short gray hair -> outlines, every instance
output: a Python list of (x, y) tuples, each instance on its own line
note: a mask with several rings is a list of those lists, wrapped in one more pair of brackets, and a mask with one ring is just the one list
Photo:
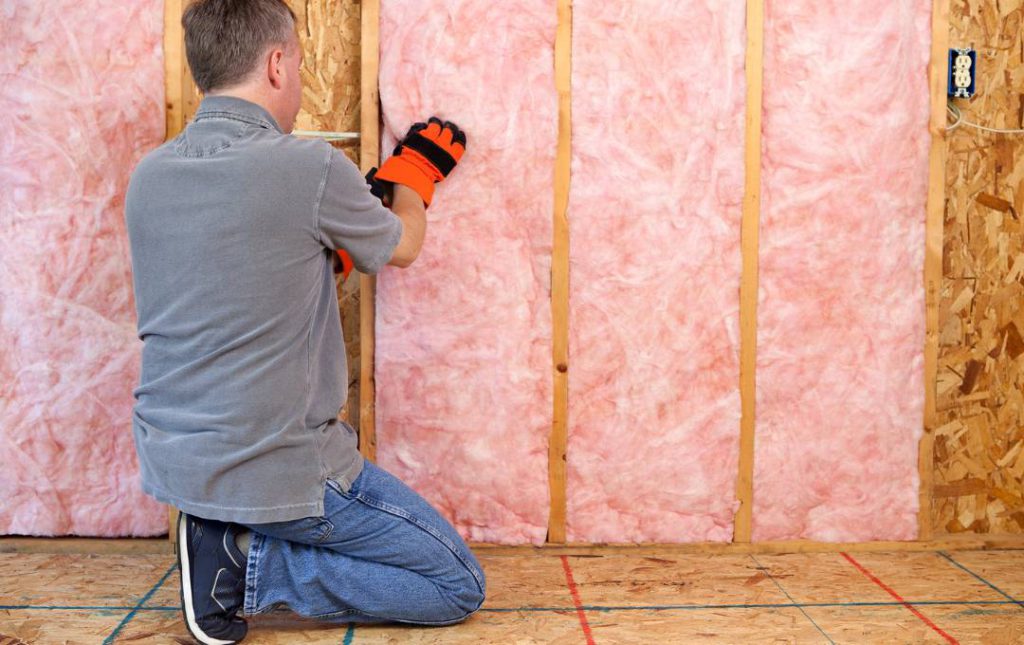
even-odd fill
[(195, 84), (202, 93), (234, 85), (245, 80), (254, 70), (267, 50), (273, 45), (288, 43), (295, 30), (296, 16), (283, 0), (197, 0), (189, 6), (182, 17), (185, 39), (186, 56)]

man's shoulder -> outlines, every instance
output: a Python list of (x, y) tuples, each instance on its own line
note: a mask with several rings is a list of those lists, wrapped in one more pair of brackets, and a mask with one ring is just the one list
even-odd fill
[(151, 168), (157, 163), (159, 163), (159, 159), (169, 154), (173, 155), (173, 147), (175, 139), (172, 138), (145, 153), (136, 164), (133, 170), (133, 174), (146, 169)]
[(147, 152), (139, 159), (131, 170), (128, 186), (128, 194), (129, 200), (133, 193), (138, 190), (140, 185), (159, 173), (160, 168), (165, 165), (165, 160), (169, 156), (174, 157), (173, 149), (174, 139), (172, 138)]

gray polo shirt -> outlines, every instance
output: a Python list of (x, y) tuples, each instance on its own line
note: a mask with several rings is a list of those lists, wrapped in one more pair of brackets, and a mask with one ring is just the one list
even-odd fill
[(282, 521), (323, 514), (324, 479), (335, 479), (347, 490), (363, 466), (354, 429), (336, 419), (347, 393), (347, 370), (333, 270), (334, 249), (346, 249), (360, 272), (374, 274), (390, 259), (402, 233), (402, 221), (373, 197), (356, 165), (327, 143), (285, 135), (269, 112), (257, 104), (230, 96), (204, 97), (194, 119), (180, 135), (146, 155), (132, 173), (126, 197), (125, 212), (130, 245), (139, 337), (143, 342), (140, 385), (134, 390), (133, 429), (144, 493), (199, 517), (244, 523)]

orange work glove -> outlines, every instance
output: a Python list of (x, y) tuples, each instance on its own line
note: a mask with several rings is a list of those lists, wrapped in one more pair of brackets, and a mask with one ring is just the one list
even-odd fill
[(434, 194), (434, 185), (448, 176), (458, 163), (466, 149), (466, 136), (455, 124), (432, 117), (425, 123), (417, 123), (412, 126), (406, 136), (395, 149), (394, 154), (384, 162), (376, 174), (376, 180), (401, 184), (413, 188), (428, 207)]
[(338, 249), (335, 256), (334, 263), (334, 274), (341, 273), (343, 274), (342, 281), (346, 280), (353, 268), (354, 264), (348, 253), (342, 249)]

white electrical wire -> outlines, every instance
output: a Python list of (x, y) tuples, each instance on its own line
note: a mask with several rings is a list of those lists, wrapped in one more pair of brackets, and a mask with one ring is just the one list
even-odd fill
[(947, 110), (955, 119), (954, 124), (945, 126), (947, 131), (953, 131), (962, 125), (974, 128), (983, 131), (999, 134), (1024, 134), (1024, 129), (1002, 129), (992, 128), (964, 120), (962, 113), (957, 106), (947, 103)]
[(290, 133), (295, 136), (321, 138), (330, 141), (359, 139), (360, 134), (356, 132), (338, 132), (322, 131), (300, 130), (294, 130)]

